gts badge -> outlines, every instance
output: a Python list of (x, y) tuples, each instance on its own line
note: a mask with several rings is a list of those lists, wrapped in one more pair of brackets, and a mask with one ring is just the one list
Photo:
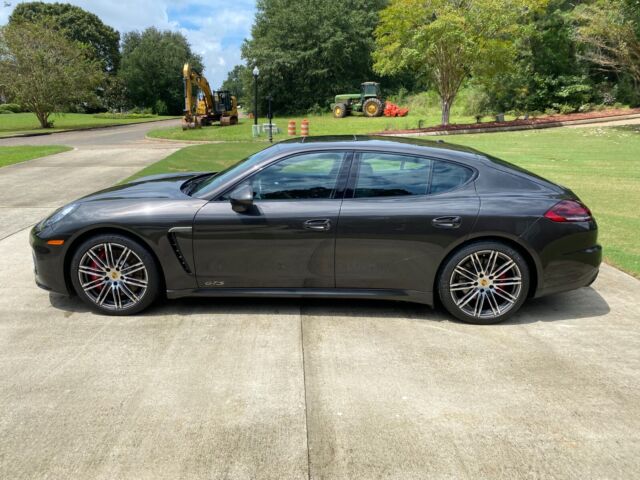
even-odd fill
[(212, 287), (220, 287), (224, 286), (224, 281), (206, 281), (205, 284), (205, 286)]

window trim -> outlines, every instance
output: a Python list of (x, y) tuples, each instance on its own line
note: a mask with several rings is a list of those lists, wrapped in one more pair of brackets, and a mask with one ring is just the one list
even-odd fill
[(354, 151), (351, 149), (323, 149), (319, 150), (313, 150), (293, 153), (279, 158), (249, 173), (209, 201), (212, 202), (225, 202), (229, 200), (221, 198), (233, 191), (240, 185), (266, 169), (286, 160), (300, 156), (311, 155), (325, 153), (341, 153), (343, 157), (341, 161), (342, 163), (336, 178), (336, 186), (333, 191), (331, 198), (319, 199), (256, 199), (255, 202), (269, 202), (314, 201), (341, 200), (345, 198), (344, 196), (348, 182), (348, 177), (354, 157)]
[[(400, 199), (409, 197), (416, 198), (429, 198), (437, 196), (444, 195), (460, 190), (476, 179), (478, 175), (478, 170), (473, 167), (457, 161), (412, 153), (378, 150), (359, 150), (354, 152), (351, 170), (344, 199), (362, 200), (387, 199)], [(455, 165), (465, 168), (471, 171), (472, 173), (468, 180), (455, 188), (444, 192), (435, 193), (431, 193), (434, 167), (430, 168), (428, 183), (428, 193), (424, 195), (400, 195), (388, 196), (366, 197), (355, 197), (355, 189), (361, 163), (362, 155), (368, 153), (401, 156), (412, 157), (429, 160), (433, 162), (438, 161)]]

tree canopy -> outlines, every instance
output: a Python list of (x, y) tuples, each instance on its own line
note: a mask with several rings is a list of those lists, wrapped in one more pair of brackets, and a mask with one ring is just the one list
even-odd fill
[(37, 23), (24, 22), (5, 26), (0, 31), (0, 84), (13, 100), (35, 113), (42, 127), (46, 128), (51, 126), (49, 118), (52, 113), (63, 111), (79, 103), (85, 102), (95, 95), (95, 90), (104, 75), (101, 70), (99, 61), (93, 58), (87, 47), (80, 43), (68, 40), (62, 33)]
[(442, 124), (448, 124), (450, 109), (460, 89), (469, 77), (489, 79), (513, 67), (516, 59), (516, 39), (522, 35), (523, 17), (544, 4), (545, 0), (393, 0), (382, 12), (379, 24), (375, 31), (377, 48), (373, 56), (375, 62), (374, 67), (380, 74), (391, 74), (408, 68), (425, 77), (438, 93), (442, 106)]
[(242, 48), (242, 56), (251, 70), (256, 64), (261, 71), (260, 82), (263, 95), (273, 94), (275, 110), (294, 111), (304, 110), (315, 104), (324, 105), (336, 94), (358, 91), (361, 82), (374, 79), (371, 64), (371, 53), (374, 47), (372, 33), (378, 20), (378, 12), (386, 2), (385, 0), (347, 0), (327, 2), (319, 2), (315, 0), (258, 0), (251, 40), (246, 40)]
[(182, 67), (185, 62), (189, 62), (195, 70), (202, 71), (202, 60), (200, 56), (193, 53), (187, 40), (180, 32), (162, 31), (153, 28), (149, 28), (142, 32), (129, 32), (124, 35), (122, 47), (122, 58), (120, 75), (126, 86), (130, 101), (135, 105), (142, 107), (152, 108), (158, 113), (181, 114), (184, 107), (184, 94), (182, 76)]
[(103, 23), (98, 16), (86, 11), (74, 5), (59, 3), (27, 2), (17, 4), (9, 19), (9, 24), (25, 22), (42, 24), (59, 31), (69, 40), (79, 42), (89, 47), (90, 51), (101, 63), (103, 70), (112, 72), (117, 70), (120, 62), (120, 53), (119, 48), (120, 36), (117, 31)]

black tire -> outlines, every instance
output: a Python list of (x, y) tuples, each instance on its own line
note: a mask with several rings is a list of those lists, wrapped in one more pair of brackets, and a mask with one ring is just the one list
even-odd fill
[(347, 108), (346, 104), (342, 103), (340, 103), (333, 106), (333, 113), (335, 118), (344, 118), (347, 114)]
[[(158, 267), (152, 254), (140, 243), (124, 235), (110, 234), (103, 234), (92, 237), (81, 244), (74, 253), (70, 265), (70, 277), (76, 293), (91, 309), (101, 314), (119, 316), (136, 314), (146, 309), (158, 299), (161, 289), (162, 281)], [(107, 244), (113, 260), (107, 262)], [(130, 250), (128, 256), (122, 260), (127, 248)], [(94, 260), (96, 254), (99, 261)], [(87, 274), (87, 269), (93, 273)], [(82, 263), (83, 270), (79, 271)], [(107, 267), (112, 267), (107, 272)], [(102, 303), (99, 302), (103, 295)], [(143, 268), (138, 267), (141, 263)]]
[(363, 103), (362, 110), (366, 117), (377, 117), (383, 114), (383, 104), (379, 99), (375, 98), (369, 98)]
[[(530, 284), (530, 272), (526, 261), (518, 251), (502, 243), (493, 241), (480, 241), (462, 248), (449, 257), (441, 270), (437, 284), (439, 297), (446, 310), (456, 318), (466, 323), (487, 325), (503, 322), (516, 313), (527, 298)], [(512, 261), (514, 266), (510, 266), (508, 259)], [(500, 274), (495, 276), (490, 273)]]

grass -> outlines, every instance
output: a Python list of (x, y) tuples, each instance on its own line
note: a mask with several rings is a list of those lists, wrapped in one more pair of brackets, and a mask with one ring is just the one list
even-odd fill
[[(369, 118), (354, 115), (340, 119), (333, 118), (331, 114), (274, 118), (273, 121), (282, 132), (275, 136), (275, 140), (286, 138), (287, 125), (290, 120), (295, 120), (299, 132), (301, 121), (306, 118), (310, 124), (310, 135), (366, 134), (373, 132), (381, 132), (386, 130), (418, 128), (420, 121), (424, 127), (440, 124), (440, 113), (434, 110), (433, 112), (424, 114), (412, 113), (405, 117), (383, 117)], [(151, 137), (178, 140), (266, 142), (266, 135), (256, 138), (252, 138), (252, 130), (253, 120), (244, 117), (237, 126), (227, 127), (214, 126), (184, 131), (180, 127), (166, 128), (153, 130), (147, 135)], [(476, 122), (473, 117), (458, 114), (452, 118), (452, 122), (461, 123)], [(259, 124), (268, 123), (267, 118), (259, 119)], [(486, 120), (492, 120), (488, 116)]]
[(53, 146), (0, 146), (0, 168), (13, 164), (49, 155), (71, 150), (71, 147), (55, 145)]
[(263, 149), (267, 145), (259, 143), (236, 143), (206, 144), (184, 148), (136, 173), (124, 182), (144, 176), (165, 173), (192, 171), (220, 171), (227, 166)]
[(165, 118), (178, 118), (176, 117), (164, 117), (154, 116), (150, 118), (121, 118), (117, 119), (109, 118), (97, 118), (90, 114), (69, 113), (52, 115), (49, 120), (54, 122), (54, 128), (46, 129), (41, 129), (39, 123), (34, 113), (18, 113), (16, 114), (4, 114), (0, 115), (0, 137), (26, 133), (45, 133), (61, 131), (72, 129), (78, 129), (143, 122), (158, 120)]
[[(640, 278), (640, 244), (637, 240), (640, 230), (640, 126), (628, 127), (588, 128), (566, 128), (485, 134), (442, 136), (445, 142), (471, 146), (530, 170), (555, 182), (568, 186), (591, 208), (600, 226), (600, 240), (604, 247), (605, 260), (610, 263)], [(207, 144), (188, 147), (145, 169), (137, 175), (176, 171), (201, 170), (218, 170), (265, 147), (265, 143), (248, 141), (233, 143)], [(361, 128), (360, 123), (371, 126), (371, 119), (354, 118), (345, 120)], [(207, 135), (220, 130), (213, 127), (192, 134)], [(347, 130), (314, 131), (312, 118), (312, 133), (340, 133)], [(226, 127), (230, 137), (234, 136), (233, 127)], [(349, 124), (341, 121), (342, 127)]]

